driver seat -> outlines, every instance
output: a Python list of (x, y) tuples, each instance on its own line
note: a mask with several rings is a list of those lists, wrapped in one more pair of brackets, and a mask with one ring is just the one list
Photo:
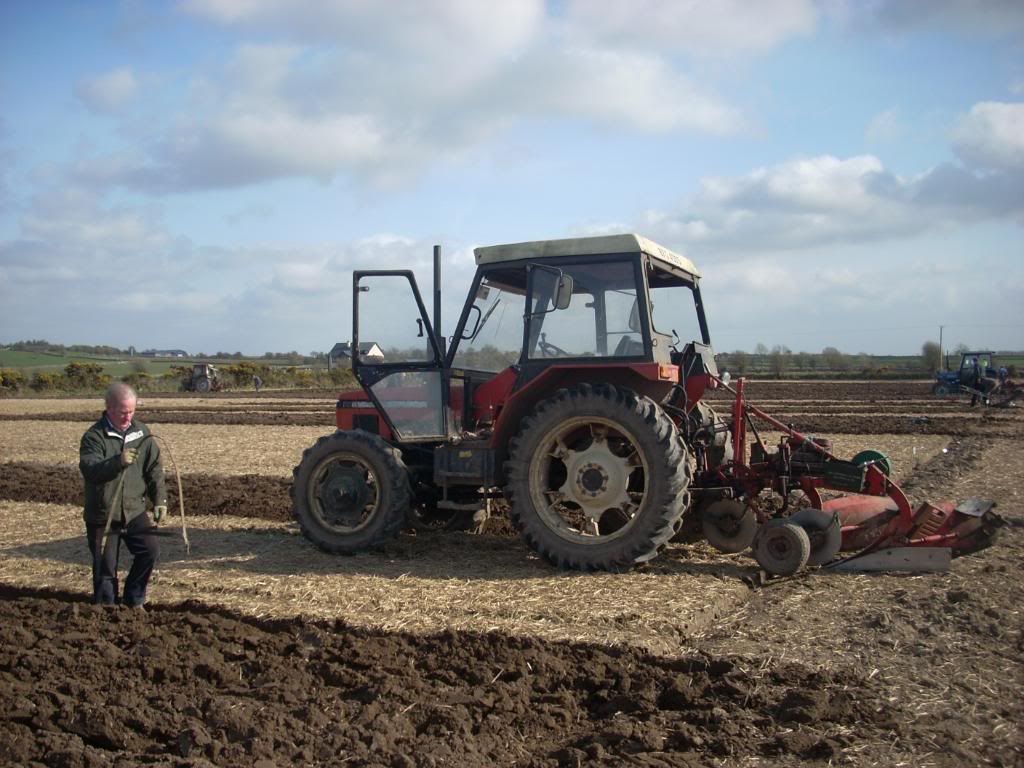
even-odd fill
[(644, 354), (644, 349), (642, 341), (634, 339), (625, 334), (618, 343), (613, 353), (614, 357), (635, 356), (639, 356)]

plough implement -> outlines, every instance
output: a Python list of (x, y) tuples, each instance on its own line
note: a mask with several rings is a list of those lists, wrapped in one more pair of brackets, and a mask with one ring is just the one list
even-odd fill
[[(790, 575), (806, 564), (821, 565), (838, 570), (880, 570), (931, 571), (948, 569), (951, 558), (990, 547), (1003, 521), (993, 510), (995, 502), (972, 498), (959, 504), (922, 502), (915, 510), (904, 491), (891, 479), (888, 458), (876, 451), (863, 451), (847, 461), (832, 454), (830, 441), (806, 436), (746, 401), (743, 378), (730, 387), (727, 380), (713, 376), (715, 383), (734, 394), (730, 421), (721, 420), (709, 428), (712, 432), (728, 431), (733, 455), (717, 466), (698, 467), (694, 480), (694, 496), (699, 499), (703, 530), (709, 541), (721, 551), (738, 552), (752, 546), (756, 560), (769, 574)], [(776, 450), (769, 449), (758, 433), (755, 419), (783, 433)], [(747, 452), (747, 430), (756, 438)], [(837, 560), (841, 552), (852, 553)]]

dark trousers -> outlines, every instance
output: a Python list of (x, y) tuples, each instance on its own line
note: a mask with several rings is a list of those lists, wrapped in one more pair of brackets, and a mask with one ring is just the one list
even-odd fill
[(122, 602), (130, 606), (142, 606), (145, 601), (147, 586), (159, 556), (159, 544), (156, 537), (148, 533), (151, 527), (148, 515), (142, 514), (132, 519), (125, 527), (119, 522), (112, 522), (104, 551), (100, 553), (105, 525), (87, 525), (87, 539), (92, 556), (93, 574), (93, 603), (112, 605), (118, 601), (118, 562), (122, 541), (133, 557), (132, 564), (125, 580)]

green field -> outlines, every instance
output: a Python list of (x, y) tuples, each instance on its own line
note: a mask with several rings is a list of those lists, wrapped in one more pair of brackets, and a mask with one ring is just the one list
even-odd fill
[[(138, 356), (102, 356), (85, 354), (34, 352), (0, 349), (0, 368), (15, 369), (28, 376), (37, 373), (62, 373), (68, 364), (75, 362), (102, 365), (104, 374), (119, 379), (133, 373), (143, 373), (157, 377), (169, 371), (172, 367), (192, 366), (193, 358), (154, 358)], [(268, 360), (260, 358), (240, 358), (220, 359), (212, 357), (203, 357), (202, 362), (210, 362), (222, 368), (248, 361), (259, 367), (270, 366), (276, 369), (288, 367), (292, 364), (277, 360)]]
[(65, 367), (72, 362), (98, 364), (103, 366), (104, 373), (116, 378), (120, 378), (134, 372), (143, 372), (151, 375), (158, 376), (168, 371), (172, 365), (189, 365), (192, 361), (185, 359), (133, 357), (107, 357), (78, 354), (66, 354), (9, 350), (0, 349), (0, 368), (18, 369), (29, 375), (37, 372), (62, 373)]

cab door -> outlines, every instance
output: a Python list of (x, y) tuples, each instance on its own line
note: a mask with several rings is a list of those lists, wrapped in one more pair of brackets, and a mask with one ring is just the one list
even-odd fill
[(412, 272), (408, 270), (374, 270), (353, 272), (353, 333), (352, 356), (354, 374), (371, 398), (392, 432), (400, 442), (436, 441), (445, 437), (449, 428), (446, 422), (447, 400), (440, 341), (436, 337)]

